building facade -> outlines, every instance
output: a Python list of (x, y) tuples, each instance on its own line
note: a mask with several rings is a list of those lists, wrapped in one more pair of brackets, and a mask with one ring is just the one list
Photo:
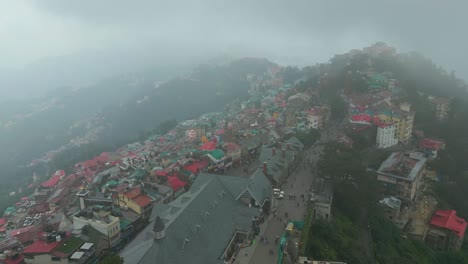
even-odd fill
[(398, 140), (395, 136), (395, 132), (396, 126), (393, 124), (380, 124), (377, 129), (376, 144), (377, 148), (388, 148), (394, 146), (398, 144)]
[(467, 226), (467, 222), (462, 218), (456, 216), (456, 210), (437, 210), (431, 219), (429, 228), (426, 235), (426, 243), (433, 248), (439, 250), (447, 250), (456, 251), (460, 249), (462, 245), (464, 238), (465, 231)]
[(401, 199), (411, 201), (415, 198), (421, 179), (425, 171), (426, 163), (426, 159), (422, 153), (414, 152), (393, 152), (381, 165), (377, 171), (377, 180), (382, 184), (383, 190), (386, 194), (392, 195)]
[(118, 243), (120, 239), (120, 223), (119, 218), (109, 215), (104, 216), (88, 218), (84, 216), (74, 216), (73, 219), (74, 230), (82, 230), (85, 226), (89, 225), (91, 226), (105, 236), (108, 240), (110, 247)]
[(393, 123), (395, 126), (395, 136), (398, 140), (399, 143), (403, 144), (407, 144), (411, 138), (413, 128), (414, 118), (415, 113), (411, 109), (411, 105), (407, 103), (401, 104), (399, 109), (395, 109), (390, 111), (383, 112), (376, 115), (380, 122), (388, 124)]

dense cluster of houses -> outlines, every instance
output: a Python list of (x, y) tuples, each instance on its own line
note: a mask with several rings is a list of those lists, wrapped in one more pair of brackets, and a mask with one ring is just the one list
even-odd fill
[[(0, 221), (0, 263), (92, 263), (110, 252), (120, 252), (126, 263), (152, 263), (156, 258), (163, 263), (206, 263), (206, 259), (212, 259), (212, 263), (232, 263), (240, 248), (251, 243), (266, 215), (270, 214), (272, 189), (281, 185), (300, 161), (304, 145), (294, 134), (325, 128), (331, 112), (329, 106), (321, 102), (318, 92), (311, 87), (299, 90), (297, 85), (284, 85), (276, 67), (272, 66), (268, 72), (260, 76), (248, 75), (251, 86), (249, 99), (242, 101), (237, 100), (226, 106), (225, 112), (209, 112), (196, 119), (183, 121), (164, 135), (152, 135), (147, 140), (126, 145), (112, 152), (106, 152), (76, 164), (72, 171), (58, 170), (42, 183), (36, 174), (30, 187), (35, 188), (33, 195), (23, 197), (12, 206), (6, 209)], [(376, 145), (381, 149), (409, 143), (412, 138), (414, 113), (408, 103), (394, 103), (399, 94), (398, 82), (388, 73), (375, 73), (371, 71), (365, 75), (370, 91), (364, 95), (342, 94), (349, 105), (349, 120), (353, 132), (357, 133), (373, 127), (377, 128)], [(420, 192), (421, 179), (426, 175), (426, 160), (437, 157), (437, 151), (444, 148), (444, 143), (418, 134), (418, 152), (393, 152), (376, 172), (385, 192), (390, 196), (380, 202), (388, 211), (389, 218), (402, 227), (407, 225), (407, 212)], [(436, 213), (426, 233), (428, 242), (436, 247), (460, 246), (467, 223), (452, 212), (441, 211)], [(332, 186), (325, 182), (317, 182), (313, 189), (314, 218), (330, 219), (333, 196)], [(433, 99), (439, 118), (448, 116), (444, 100)], [(335, 140), (350, 148), (354, 142), (345, 134)], [(442, 241), (440, 232), (447, 232)]]
[[(13, 206), (7, 209), (0, 221), (0, 234), (10, 247), (4, 249), (5, 254), (0, 255), (0, 263), (87, 263), (92, 262), (110, 252), (123, 251), (122, 255), (128, 263), (145, 263), (154, 259), (166, 259), (168, 263), (181, 263), (198, 255), (201, 261), (212, 255), (213, 259), (228, 261), (234, 258), (240, 244), (246, 243), (256, 234), (265, 214), (269, 214), (272, 188), (279, 185), (290, 173), (300, 158), (304, 145), (293, 135), (297, 132), (304, 132), (325, 127), (330, 107), (310, 99), (317, 96), (312, 89), (298, 92), (294, 86), (283, 86), (277, 74), (278, 68), (272, 67), (269, 72), (261, 76), (248, 76), (251, 83), (250, 98), (244, 102), (237, 101), (227, 106), (225, 112), (206, 113), (197, 119), (184, 121), (164, 135), (153, 135), (143, 142), (136, 142), (78, 163), (68, 172), (60, 170), (52, 174), (47, 180), (40, 182), (37, 175), (33, 175), (33, 183), (29, 186), (36, 189), (31, 196), (23, 197)], [(203, 241), (210, 246), (196, 241), (196, 234), (213, 237)], [(140, 245), (149, 239), (148, 233), (152, 234), (150, 244)], [(172, 240), (160, 240), (166, 236), (172, 236)]]

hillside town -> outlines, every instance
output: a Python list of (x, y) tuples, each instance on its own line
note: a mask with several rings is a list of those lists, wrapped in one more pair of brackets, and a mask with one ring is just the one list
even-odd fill
[[(245, 100), (236, 99), (222, 111), (206, 113), (195, 119), (183, 121), (164, 135), (155, 134), (140, 142), (135, 142), (76, 163), (72, 171), (58, 170), (44, 180), (35, 173), (26, 189), (35, 190), (32, 194), (12, 203), (0, 220), (0, 263), (10, 264), (69, 263), (96, 263), (108, 254), (118, 254), (128, 263), (220, 263), (336, 263), (345, 263), (305, 256), (301, 243), (302, 231), (309, 221), (333, 220), (334, 187), (331, 180), (322, 176), (316, 165), (326, 144), (330, 142), (353, 148), (353, 134), (373, 135), (374, 147), (388, 154), (377, 170), (372, 170), (385, 196), (379, 202), (389, 220), (402, 230), (408, 238), (422, 241), (434, 249), (459, 250), (463, 242), (467, 223), (455, 210), (437, 210), (437, 199), (426, 192), (431, 181), (437, 181), (439, 174), (427, 167), (427, 162), (436, 158), (445, 145), (444, 140), (426, 137), (422, 131), (413, 128), (416, 113), (410, 103), (403, 100), (403, 91), (391, 72), (375, 72), (370, 64), (368, 72), (350, 72), (345, 78), (358, 78), (366, 83), (369, 92), (359, 93), (348, 87), (343, 87), (340, 97), (346, 104), (345, 118), (337, 120), (331, 117), (335, 106), (322, 97), (319, 86), (327, 82), (327, 72), (322, 72), (318, 83), (304, 87), (304, 79), (299, 79), (287, 85), (280, 74), (281, 66), (272, 66), (264, 75), (248, 75), (250, 97)], [(440, 119), (447, 118), (451, 99), (427, 95)], [(349, 58), (364, 53), (374, 56), (395, 50), (383, 44), (341, 55)]]

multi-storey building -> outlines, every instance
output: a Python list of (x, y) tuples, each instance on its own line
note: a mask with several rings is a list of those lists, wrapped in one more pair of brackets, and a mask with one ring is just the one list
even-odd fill
[(398, 140), (399, 143), (406, 144), (408, 143), (411, 137), (413, 128), (414, 118), (415, 113), (411, 109), (411, 105), (407, 103), (402, 103), (398, 109), (390, 109), (383, 111), (379, 112), (376, 116), (381, 123), (393, 123), (395, 126), (395, 136)]
[(377, 148), (386, 148), (394, 146), (398, 144), (398, 140), (395, 136), (395, 132), (396, 128), (395, 124), (384, 124), (386, 123), (378, 125), (377, 131), (376, 142)]
[(412, 152), (413, 153), (397, 152), (393, 152), (381, 165), (377, 171), (377, 180), (382, 183), (384, 191), (388, 194), (404, 200), (411, 201), (415, 198), (420, 181), (425, 171), (426, 163), (426, 159), (422, 153)]

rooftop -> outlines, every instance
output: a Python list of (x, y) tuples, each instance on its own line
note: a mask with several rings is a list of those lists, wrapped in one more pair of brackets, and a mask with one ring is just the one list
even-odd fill
[(331, 204), (333, 200), (333, 190), (331, 182), (324, 179), (318, 179), (314, 181), (314, 188), (313, 192), (315, 197), (315, 202), (319, 202), (324, 203)]
[(426, 158), (424, 158), (422, 154), (415, 152), (408, 153), (404, 152), (394, 152), (382, 163), (377, 172), (384, 175), (397, 178), (413, 181), (418, 173), (422, 170), (426, 162)]
[(236, 198), (245, 190), (249, 182), (248, 178), (206, 174), (202, 173), (197, 177), (189, 191), (185, 193), (169, 204), (157, 204), (153, 210), (152, 223), (159, 215), (166, 228), (166, 237), (159, 240), (153, 239), (153, 225), (148, 225), (123, 251), (124, 261), (130, 263), (153, 263), (156, 258), (162, 263), (171, 263), (175, 264), (184, 263), (224, 263), (220, 258), (230, 240), (236, 231), (250, 231), (252, 218), (260, 214), (259, 209), (248, 206)]
[(130, 199), (132, 199), (140, 195), (141, 194), (141, 190), (139, 186), (135, 187), (128, 191), (124, 192), (124, 196), (125, 196)]
[(420, 148), (431, 149), (438, 150), (444, 147), (445, 143), (442, 141), (432, 139), (428, 138), (424, 138), (420, 140), (419, 145)]
[(431, 219), (430, 224), (438, 227), (447, 229), (455, 232), (459, 237), (463, 238), (464, 236), (465, 231), (467, 227), (467, 222), (462, 218), (456, 216), (456, 211), (454, 210), (439, 210), (437, 211), (436, 211)]
[(401, 200), (395, 197), (391, 196), (390, 197), (386, 197), (378, 202), (381, 204), (387, 206), (395, 210), (399, 210), (401, 206)]
[(148, 196), (144, 194), (141, 194), (133, 198), (133, 201), (139, 205), (140, 207), (144, 207), (148, 205), (154, 201)]
[(72, 253), (80, 247), (85, 242), (81, 239), (76, 237), (71, 237), (71, 238), (63, 242), (63, 243), (54, 250), (66, 254), (64, 255), (68, 255)]
[(34, 243), (26, 247), (23, 252), (25, 254), (38, 254), (49, 253), (60, 245), (61, 242), (57, 242), (47, 243), (46, 241), (42, 240), (36, 240)]

